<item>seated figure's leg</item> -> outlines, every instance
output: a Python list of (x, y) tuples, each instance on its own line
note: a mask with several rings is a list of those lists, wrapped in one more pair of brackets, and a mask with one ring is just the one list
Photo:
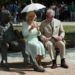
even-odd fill
[(4, 43), (1, 44), (1, 55), (2, 57), (1, 64), (4, 68), (5, 66), (5, 70), (9, 70), (9, 67), (7, 61), (7, 52), (9, 45), (9, 44), (4, 42)]
[[(32, 54), (34, 54), (34, 57), (36, 58), (36, 60), (40, 66), (41, 65), (41, 61), (45, 55), (45, 48), (44, 48), (44, 45), (39, 40), (37, 44), (35, 43), (33, 45), (34, 46), (34, 49), (32, 48), (31, 50), (32, 50)], [(33, 53), (34, 52), (34, 53)]]
[(56, 41), (56, 46), (59, 48), (60, 52), (61, 59), (65, 58), (65, 43), (62, 41), (58, 41), (57, 43)]
[(16, 40), (17, 41), (12, 41), (11, 44), (11, 46), (13, 46), (20, 50), (22, 53), (22, 57), (23, 55), (24, 61), (25, 63), (29, 63), (27, 51), (26, 53), (25, 48), (25, 42), (18, 41)]
[(23, 58), (24, 58), (24, 62), (30, 63), (30, 61), (29, 57), (28, 52), (25, 51), (25, 46), (26, 48), (25, 43), (26, 42), (21, 43), (23, 42), (19, 42), (19, 46), (21, 50)]
[(28, 43), (26, 43), (26, 49), (25, 50), (28, 54), (30, 58), (32, 64), (35, 71), (44, 72), (45, 71), (44, 68), (40, 67), (37, 62), (35, 58), (32, 54), (32, 52)]
[(2, 61), (1, 62), (7, 63), (7, 53), (8, 47), (7, 43), (2, 43), (1, 47), (1, 51)]
[(53, 43), (50, 41), (49, 41), (45, 43), (45, 46), (48, 51), (50, 55), (52, 60), (54, 60), (54, 50)]
[(56, 46), (60, 49), (60, 53), (61, 61), (61, 67), (66, 68), (68, 68), (68, 66), (65, 61), (65, 43), (62, 41), (58, 41), (57, 43), (56, 41)]
[(39, 66), (36, 60), (32, 55), (31, 51), (29, 51), (29, 55), (30, 55), (31, 62), (35, 71), (42, 72), (46, 71), (45, 70), (44, 68)]
[(55, 53), (53, 45), (54, 44), (50, 41), (49, 41), (45, 43), (46, 48), (47, 48), (50, 55), (52, 59), (52, 64), (51, 68), (53, 68), (53, 69), (57, 67), (56, 61), (55, 58)]

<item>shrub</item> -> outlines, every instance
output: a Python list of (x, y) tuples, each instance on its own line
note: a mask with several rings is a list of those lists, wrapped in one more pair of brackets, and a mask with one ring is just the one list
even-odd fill
[(66, 32), (65, 38), (66, 42), (66, 47), (69, 48), (75, 47), (75, 32)]

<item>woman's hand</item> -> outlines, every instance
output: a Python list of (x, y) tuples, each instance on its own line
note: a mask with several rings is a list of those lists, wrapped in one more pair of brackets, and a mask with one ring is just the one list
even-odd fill
[(29, 31), (30, 31), (35, 28), (37, 28), (39, 31), (39, 26), (37, 25), (33, 24), (29, 27)]
[(35, 27), (31, 25), (30, 27), (29, 25), (29, 31), (30, 31)]

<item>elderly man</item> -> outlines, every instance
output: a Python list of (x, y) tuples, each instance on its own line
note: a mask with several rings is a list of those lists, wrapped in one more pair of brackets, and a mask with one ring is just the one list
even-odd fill
[(61, 67), (65, 68), (69, 68), (68, 67), (65, 62), (65, 43), (63, 41), (65, 34), (63, 27), (61, 23), (62, 22), (54, 18), (55, 14), (55, 13), (52, 9), (48, 9), (46, 13), (46, 19), (41, 23), (40, 30), (42, 34), (42, 38), (41, 36), (43, 42), (45, 45), (45, 46), (49, 52), (50, 56), (51, 56), (52, 60), (53, 63), (51, 68), (56, 68), (57, 66), (56, 60), (55, 57), (55, 52), (54, 48), (56, 47), (60, 49), (61, 65)]

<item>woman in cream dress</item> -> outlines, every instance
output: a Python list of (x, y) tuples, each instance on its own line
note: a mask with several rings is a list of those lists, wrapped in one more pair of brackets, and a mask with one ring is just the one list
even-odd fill
[(36, 16), (35, 12), (31, 11), (32, 12), (28, 12), (26, 16), (26, 22), (23, 22), (22, 31), (22, 33), (26, 41), (26, 46), (27, 44), (26, 49), (26, 50), (30, 50), (34, 58), (36, 58), (36, 61), (40, 64), (42, 58), (45, 54), (45, 49), (42, 43), (42, 41), (41, 43), (38, 39), (38, 36), (41, 35), (40, 30), (39, 32), (39, 28), (37, 24), (34, 20), (35, 20)]

